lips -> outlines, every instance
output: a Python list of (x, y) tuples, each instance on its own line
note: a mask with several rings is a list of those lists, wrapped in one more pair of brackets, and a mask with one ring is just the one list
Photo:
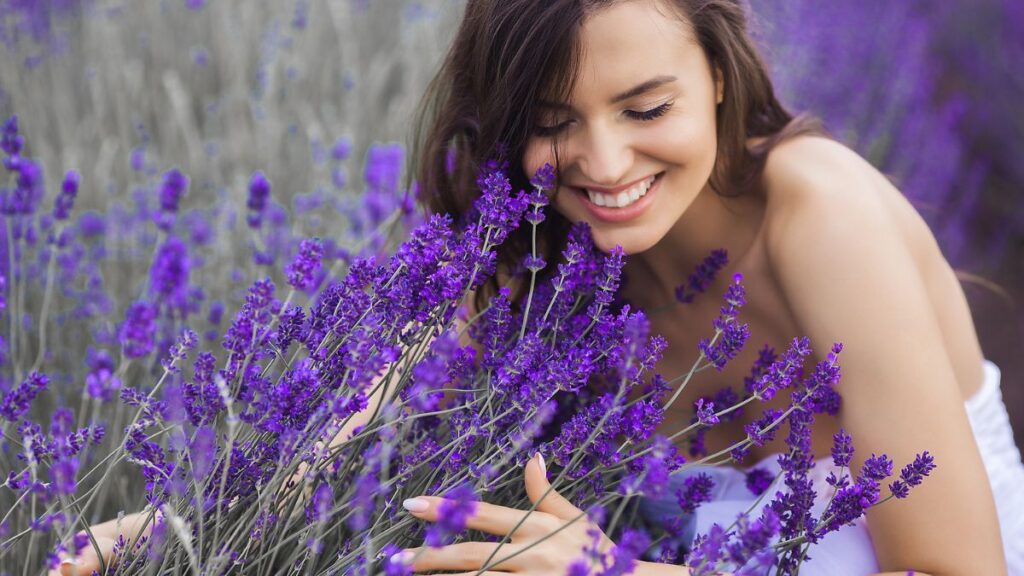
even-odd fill
[(645, 178), (625, 188), (618, 189), (614, 194), (604, 193), (589, 189), (576, 187), (571, 188), (580, 196), (581, 202), (594, 217), (605, 222), (622, 222), (630, 220), (640, 215), (652, 202), (653, 195), (660, 187), (664, 171), (655, 175)]
[(637, 201), (646, 194), (648, 190), (655, 181), (656, 176), (650, 176), (631, 186), (616, 193), (608, 193), (587, 188), (585, 189), (589, 200), (596, 205), (601, 206), (615, 208), (623, 208)]

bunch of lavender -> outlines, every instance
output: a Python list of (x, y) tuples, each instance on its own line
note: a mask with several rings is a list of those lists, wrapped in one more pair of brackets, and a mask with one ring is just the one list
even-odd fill
[[(770, 410), (746, 429), (747, 437), (719, 454), (696, 453), (695, 464), (742, 460), (750, 446), (766, 443), (784, 421), (790, 426), (786, 481), (791, 493), (777, 493), (766, 516), (703, 535), (685, 560), (699, 571), (735, 564), (776, 562), (794, 572), (810, 545), (880, 501), (878, 482), (891, 473), (892, 463), (883, 457), (853, 482), (835, 477), (836, 494), (823, 518), (811, 518), (809, 435), (814, 413), (837, 411), (838, 347), (806, 379), (796, 376), (810, 350), (805, 339), (797, 339), (782, 359), (760, 362), (745, 394), (697, 400), (692, 425), (665, 438), (653, 432), (695, 373), (727, 365), (750, 335), (737, 316), (746, 299), (739, 276), (731, 284), (711, 338), (702, 341), (692, 370), (670, 381), (651, 373), (667, 342), (649, 334), (645, 315), (615, 301), (624, 254), (599, 254), (585, 226), (574, 227), (558, 267), (549, 274), (535, 247), (522, 264), (530, 286), (524, 306), (515, 306), (506, 287), (473, 317), (459, 317), (462, 302), (496, 271), (495, 250), (522, 221), (539, 227), (553, 176), (550, 167), (535, 176), (533, 191), (514, 193), (501, 164), (490, 163), (478, 178), (480, 197), (466, 227), (456, 227), (448, 216), (432, 216), (384, 262), (371, 255), (353, 259), (341, 277), (322, 279), (324, 243), (306, 239), (284, 272), (290, 290), (281, 300), (271, 278), (256, 280), (220, 341), (222, 357), (201, 349), (173, 288), (180, 284), (182, 250), (169, 238), (160, 244), (155, 260), (180, 263), (158, 266), (148, 282), (160, 305), (134, 302), (117, 330), (123, 362), (115, 372), (109, 359), (96, 358), (92, 386), (118, 399), (128, 425), (74, 429), (71, 411), (56, 409), (47, 432), (26, 416), (30, 402), (46, 388), (47, 376), (35, 369), (21, 385), (3, 391), (4, 456), (13, 465), (4, 489), (13, 499), (0, 540), (0, 560), (44, 544), (56, 556), (96, 544), (87, 526), (102, 486), (108, 485), (120, 460), (136, 465), (145, 481), (144, 523), (153, 525), (149, 536), (118, 541), (112, 573), (240, 572), (245, 573), (403, 571), (387, 558), (400, 547), (481, 537), (462, 530), (476, 499), (532, 510), (522, 489), (519, 469), (536, 450), (549, 455), (553, 488), (591, 514), (622, 543), (604, 563), (619, 571), (673, 532), (670, 524), (651, 534), (621, 529), (631, 501), (663, 492), (667, 475), (688, 464), (675, 445), (688, 434), (699, 433), (752, 403), (791, 388), (792, 403), (786, 412)], [(441, 494), (452, 499), (441, 521), (427, 529), (399, 510), (397, 502), (419, 494)], [(17, 151), (8, 153), (8, 169), (18, 172), (16, 187), (4, 195), (5, 206), (38, 203), (43, 189)], [(166, 174), (155, 225), (164, 232), (174, 227), (173, 213), (188, 183), (181, 173)], [(154, 382), (123, 380), (125, 359), (154, 360)], [(890, 491), (900, 498), (931, 469), (927, 453)], [(66, 213), (75, 195), (72, 177), (54, 204)], [(177, 338), (163, 349), (153, 343), (158, 330), (176, 326)], [(111, 446), (104, 460), (88, 459), (87, 443)], [(254, 177), (250, 210), (258, 210), (265, 183)], [(366, 423), (338, 436), (347, 423), (369, 409)], [(691, 509), (704, 501), (699, 489), (684, 495)], [(848, 439), (837, 439), (837, 454), (850, 454)], [(312, 299), (309, 308), (291, 303), (305, 294)], [(17, 135), (4, 141), (21, 150)]]

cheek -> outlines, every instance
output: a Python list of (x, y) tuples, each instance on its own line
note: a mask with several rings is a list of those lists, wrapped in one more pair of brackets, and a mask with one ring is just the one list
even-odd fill
[(713, 163), (717, 148), (717, 138), (714, 117), (707, 118), (703, 117), (695, 117), (683, 118), (676, 122), (665, 124), (649, 135), (649, 141), (657, 144), (657, 155), (667, 162), (695, 167), (702, 167), (709, 162)]
[(527, 177), (532, 177), (538, 169), (546, 163), (555, 164), (554, 155), (550, 145), (532, 138), (527, 143), (524, 149), (522, 161), (522, 166), (524, 173)]

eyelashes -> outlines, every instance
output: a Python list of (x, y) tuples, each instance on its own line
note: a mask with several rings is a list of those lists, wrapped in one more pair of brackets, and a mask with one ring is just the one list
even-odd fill
[[(645, 111), (637, 111), (627, 110), (624, 112), (626, 116), (632, 119), (642, 121), (651, 121), (665, 114), (672, 106), (674, 102), (667, 102), (652, 109)], [(556, 135), (562, 131), (568, 126), (570, 122), (564, 122), (554, 126), (542, 126), (538, 125), (534, 126), (533, 130), (536, 135), (544, 137)]]
[(668, 102), (647, 111), (637, 112), (628, 110), (624, 112), (628, 117), (643, 121), (650, 121), (663, 115), (668, 111), (672, 104), (672, 102)]

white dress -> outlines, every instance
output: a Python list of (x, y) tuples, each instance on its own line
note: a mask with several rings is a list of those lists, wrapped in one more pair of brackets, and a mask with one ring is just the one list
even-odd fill
[[(981, 388), (964, 404), (994, 494), (1009, 576), (1024, 576), (1024, 469), (1000, 390), (1001, 371), (995, 364), (986, 359), (984, 363), (985, 378)], [(673, 474), (670, 479), (670, 488), (664, 498), (642, 500), (639, 509), (641, 517), (648, 523), (680, 512), (673, 494), (686, 478), (700, 472), (711, 475), (715, 483), (711, 501), (701, 505), (693, 516), (686, 519), (688, 537), (707, 533), (713, 523), (728, 527), (740, 512), (746, 511), (757, 499), (746, 486), (744, 472), (732, 468), (697, 465)], [(811, 559), (801, 564), (800, 575), (862, 576), (879, 572), (865, 517), (861, 517), (854, 523), (828, 535), (807, 551)], [(833, 490), (825, 481), (830, 471), (835, 470), (830, 457), (818, 459), (809, 474), (818, 495), (813, 510), (814, 517), (820, 517)], [(750, 513), (756, 518), (775, 492), (787, 490), (777, 461), (778, 455), (772, 455), (746, 469), (761, 467), (770, 470), (776, 477), (766, 496)]]

